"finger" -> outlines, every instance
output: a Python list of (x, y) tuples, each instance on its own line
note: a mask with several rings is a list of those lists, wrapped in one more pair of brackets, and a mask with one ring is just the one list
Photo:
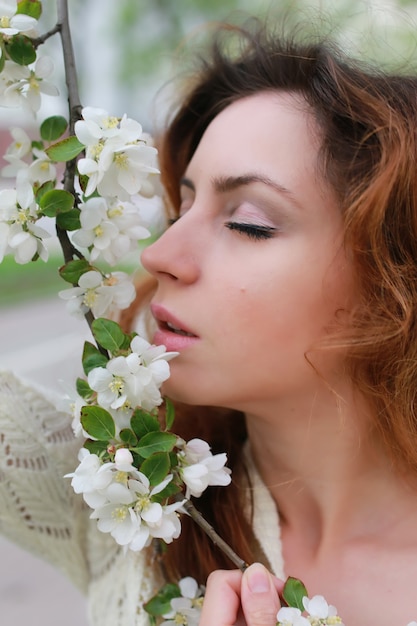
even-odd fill
[(219, 570), (212, 573), (208, 577), (202, 612), (200, 619), (199, 626), (234, 626), (238, 619), (240, 604), (240, 593), (242, 577), (242, 573), (238, 570), (228, 571)]
[(277, 613), (280, 607), (279, 595), (278, 594), (282, 587), (281, 583), (269, 573), (267, 569), (260, 563), (254, 563), (245, 571), (242, 578), (241, 595), (241, 600), (243, 612), (246, 620), (247, 626), (276, 626), (277, 620)]

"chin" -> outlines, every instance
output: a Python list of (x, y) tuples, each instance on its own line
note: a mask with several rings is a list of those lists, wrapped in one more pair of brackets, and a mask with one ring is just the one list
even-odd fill
[(206, 394), (201, 394), (189, 381), (186, 383), (181, 383), (175, 379), (175, 376), (171, 376), (168, 380), (164, 382), (161, 388), (162, 395), (167, 397), (172, 400), (184, 404), (198, 406), (203, 406), (212, 405), (213, 400), (212, 398), (208, 398)]

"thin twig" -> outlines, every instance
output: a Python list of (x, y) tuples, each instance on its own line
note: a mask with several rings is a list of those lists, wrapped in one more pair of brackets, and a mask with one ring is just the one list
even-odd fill
[(219, 547), (223, 552), (234, 564), (239, 569), (243, 572), (248, 568), (248, 564), (236, 554), (233, 550), (218, 534), (214, 529), (204, 518), (199, 511), (198, 511), (190, 500), (186, 500), (182, 507), (205, 533), (206, 533), (213, 543)]
[[(56, 28), (60, 35), (62, 47), (69, 109), (69, 134), (73, 136), (74, 130), (75, 122), (81, 118), (81, 104), (79, 95), (78, 84), (74, 53), (69, 25), (68, 6), (67, 0), (57, 0), (57, 14), (58, 16)], [(64, 257), (65, 264), (80, 255), (70, 241), (66, 230), (56, 226), (57, 235), (60, 242)], [(75, 188), (74, 184), (76, 171), (76, 159), (66, 162), (63, 184), (64, 189), (70, 193), (75, 197)]]
[(57, 0), (57, 9), (58, 19), (57, 23), (62, 43), (65, 72), (65, 76), (68, 92), (69, 111), (70, 113), (69, 128), (70, 134), (74, 134), (74, 128), (75, 122), (81, 119), (81, 111), (82, 107), (79, 95), (77, 73), (76, 69), (74, 52), (69, 24), (68, 5), (68, 0)]
[[(68, 5), (68, 0), (57, 0), (57, 31), (60, 35), (62, 47), (68, 98), (69, 114), (69, 134), (74, 135), (75, 123), (82, 118), (82, 107), (79, 94), (77, 72), (69, 22)], [(75, 258), (73, 257), (83, 258), (83, 255), (74, 247), (69, 238), (66, 230), (61, 228), (57, 224), (56, 229), (57, 235), (63, 252), (65, 264)], [(76, 197), (75, 185), (76, 167), (77, 159), (75, 158), (66, 163), (63, 184), (64, 189)], [(92, 324), (95, 318), (90, 310), (84, 315), (88, 325), (92, 330)], [(98, 344), (98, 350), (107, 357), (109, 356), (108, 352)]]
[(34, 38), (31, 39), (32, 44), (36, 47), (44, 43), (51, 37), (57, 33), (59, 32), (60, 28), (59, 24), (56, 24), (53, 28), (46, 32), (42, 35), (38, 37)]

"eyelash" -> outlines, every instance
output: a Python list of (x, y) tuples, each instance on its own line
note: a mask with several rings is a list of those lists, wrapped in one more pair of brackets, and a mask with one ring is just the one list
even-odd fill
[[(238, 232), (254, 240), (264, 240), (272, 238), (276, 231), (273, 227), (257, 225), (249, 223), (228, 222), (224, 225), (229, 229)], [(168, 220), (168, 226), (171, 226), (177, 222), (180, 218), (180, 216), (176, 217)]]
[(276, 229), (272, 227), (266, 226), (257, 225), (249, 223), (228, 222), (224, 225), (231, 230), (236, 231), (242, 234), (247, 236), (252, 239), (257, 240), (264, 240), (269, 239), (273, 236), (276, 231)]

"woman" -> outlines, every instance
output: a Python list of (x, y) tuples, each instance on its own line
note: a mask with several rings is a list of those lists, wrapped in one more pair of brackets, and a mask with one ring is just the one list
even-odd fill
[[(151, 311), (156, 323), (153, 341), (179, 352), (163, 391), (178, 403), (176, 433), (208, 439), (216, 451), (228, 451), (234, 479), (228, 490), (211, 488), (197, 505), (244, 560), (254, 564), (242, 576), (190, 520), (184, 519), (182, 536), (170, 546), (159, 567), (141, 555), (123, 554), (90, 527), (76, 499), (70, 509), (68, 494), (61, 498), (62, 534), (57, 533), (55, 520), (38, 532), (42, 511), (23, 519), (24, 476), (20, 482), (19, 498), (12, 499), (14, 474), (5, 463), (2, 493), (10, 535), (33, 549), (35, 534), (51, 558), (89, 589), (93, 624), (146, 624), (141, 607), (158, 581), (192, 575), (202, 584), (211, 572), (200, 625), (275, 625), (283, 579), (290, 574), (303, 580), (311, 594), (323, 594), (350, 626), (405, 625), (417, 616), (413, 591), (417, 568), (417, 419), (415, 414), (417, 265), (416, 78), (384, 75), (353, 64), (325, 44), (296, 44), (258, 32), (225, 31), (240, 38), (241, 50), (227, 54), (220, 35), (167, 129), (161, 148), (161, 168), (175, 223), (142, 255), (143, 264), (150, 274)], [(50, 481), (68, 471), (61, 459), (69, 450), (62, 434), (38, 413), (29, 438), (43, 463), (59, 466)], [(8, 382), (11, 408), (0, 413), (4, 430), (11, 432), (19, 384)], [(47, 540), (47, 534), (68, 547), (66, 559)]]
[[(177, 219), (170, 229), (142, 255), (143, 264), (159, 283), (150, 305), (158, 326), (153, 340), (181, 353), (171, 364), (171, 376), (163, 391), (180, 402), (225, 407), (245, 414), (251, 457), (281, 516), (272, 541), (281, 542), (283, 563), (274, 573), (300, 577), (311, 593), (321, 593), (337, 607), (346, 624), (407, 624), (417, 613), (411, 582), (417, 574), (416, 422), (416, 275), (417, 271), (416, 78), (386, 76), (351, 64), (324, 45), (291, 45), (258, 34), (245, 40), (246, 47), (237, 59), (224, 58), (218, 48), (206, 64), (168, 130), (162, 150), (163, 171)], [(210, 578), (202, 624), (234, 624), (241, 601), (249, 602), (247, 624), (273, 624), (279, 603), (273, 582), (257, 568), (255, 577), (262, 601), (251, 618), (247, 579), (236, 572), (220, 573)], [(209, 509), (232, 546), (250, 562), (257, 556), (244, 551), (252, 544), (228, 500), (214, 497)], [(209, 417), (214, 429), (229, 430), (232, 439), (238, 415), (230, 419)], [(273, 548), (270, 537), (260, 544), (266, 557)], [(196, 571), (188, 561), (182, 571)], [(193, 560), (201, 538), (189, 555)], [(263, 520), (269, 532), (273, 519)]]

